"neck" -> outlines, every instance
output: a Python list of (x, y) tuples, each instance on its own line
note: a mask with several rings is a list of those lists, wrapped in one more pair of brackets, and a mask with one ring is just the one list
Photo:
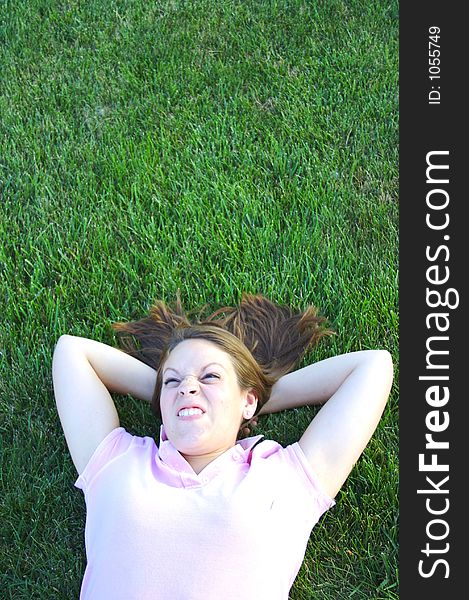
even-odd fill
[(230, 448), (225, 448), (220, 450), (205, 454), (199, 455), (191, 455), (181, 454), (183, 457), (189, 464), (197, 475), (207, 466)]

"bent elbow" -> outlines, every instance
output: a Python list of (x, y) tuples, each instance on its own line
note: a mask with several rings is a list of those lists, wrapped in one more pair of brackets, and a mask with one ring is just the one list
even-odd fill
[(73, 346), (77, 346), (81, 338), (70, 334), (61, 334), (56, 343), (54, 351)]
[(65, 346), (70, 343), (70, 338), (74, 337), (67, 334), (62, 334), (58, 339), (55, 344), (53, 352), (53, 356), (55, 357), (61, 352), (62, 352)]
[(380, 369), (382, 381), (386, 383), (389, 389), (388, 393), (390, 392), (394, 377), (394, 366), (393, 359), (391, 353), (387, 350), (384, 349), (376, 351), (376, 360), (380, 362), (376, 367)]
[(55, 345), (53, 352), (52, 363), (53, 367), (62, 360), (66, 360), (66, 357), (75, 356), (77, 348), (78, 347), (80, 338), (72, 335), (66, 334), (62, 334), (58, 339)]
[(393, 369), (393, 359), (391, 354), (388, 350), (384, 349), (377, 350), (378, 355), (379, 353), (380, 358), (383, 362), (385, 364), (390, 368)]

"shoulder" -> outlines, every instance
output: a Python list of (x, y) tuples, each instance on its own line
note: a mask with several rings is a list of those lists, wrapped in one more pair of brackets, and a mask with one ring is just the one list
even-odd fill
[(154, 439), (150, 437), (142, 437), (131, 434), (122, 427), (117, 427), (110, 432), (103, 440), (96, 449), (83, 471), (76, 481), (75, 486), (83, 490), (87, 488), (97, 475), (112, 463), (118, 460), (127, 459), (133, 461), (143, 460), (147, 454), (153, 455), (157, 450)]
[(290, 486), (293, 491), (300, 492), (327, 508), (332, 506), (336, 503), (326, 492), (313, 467), (308, 460), (298, 441), (285, 447), (273, 440), (263, 440), (256, 443), (250, 451), (250, 463), (252, 468), (256, 470), (264, 469), (283, 486)]

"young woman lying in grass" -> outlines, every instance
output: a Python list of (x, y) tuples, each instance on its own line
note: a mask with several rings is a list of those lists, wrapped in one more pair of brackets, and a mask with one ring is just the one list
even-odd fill
[[(76, 484), (85, 494), (87, 511), (85, 536), (87, 561), (80, 598), (98, 600), (275, 600), (285, 600), (300, 568), (312, 528), (329, 507), (376, 429), (391, 389), (393, 370), (390, 354), (384, 350), (359, 351), (332, 357), (294, 371), (301, 357), (328, 332), (313, 306), (299, 313), (259, 296), (244, 295), (238, 308), (222, 308), (203, 321), (190, 322), (178, 302), (174, 310), (158, 301), (147, 318), (115, 326), (122, 338), (125, 352), (93, 340), (64, 335), (58, 340), (53, 357), (53, 381), (58, 410), (70, 453), (79, 475)], [(324, 404), (297, 442), (285, 447), (262, 436), (244, 437), (259, 415), (314, 404)], [(149, 402), (162, 420), (159, 444), (149, 437), (135, 437), (122, 428), (110, 393), (127, 394)]]

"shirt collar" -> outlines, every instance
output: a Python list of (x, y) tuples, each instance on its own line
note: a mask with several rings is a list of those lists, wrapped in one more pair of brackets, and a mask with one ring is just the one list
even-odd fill
[[(172, 444), (167, 436), (163, 425), (160, 426), (160, 433), (159, 456), (161, 460), (169, 466), (174, 468), (181, 472), (182, 471), (192, 470), (190, 466), (180, 453)], [(265, 436), (261, 435), (255, 436), (238, 440), (234, 446), (225, 452), (222, 456), (226, 455), (230, 456), (239, 462), (249, 462), (250, 450)]]

